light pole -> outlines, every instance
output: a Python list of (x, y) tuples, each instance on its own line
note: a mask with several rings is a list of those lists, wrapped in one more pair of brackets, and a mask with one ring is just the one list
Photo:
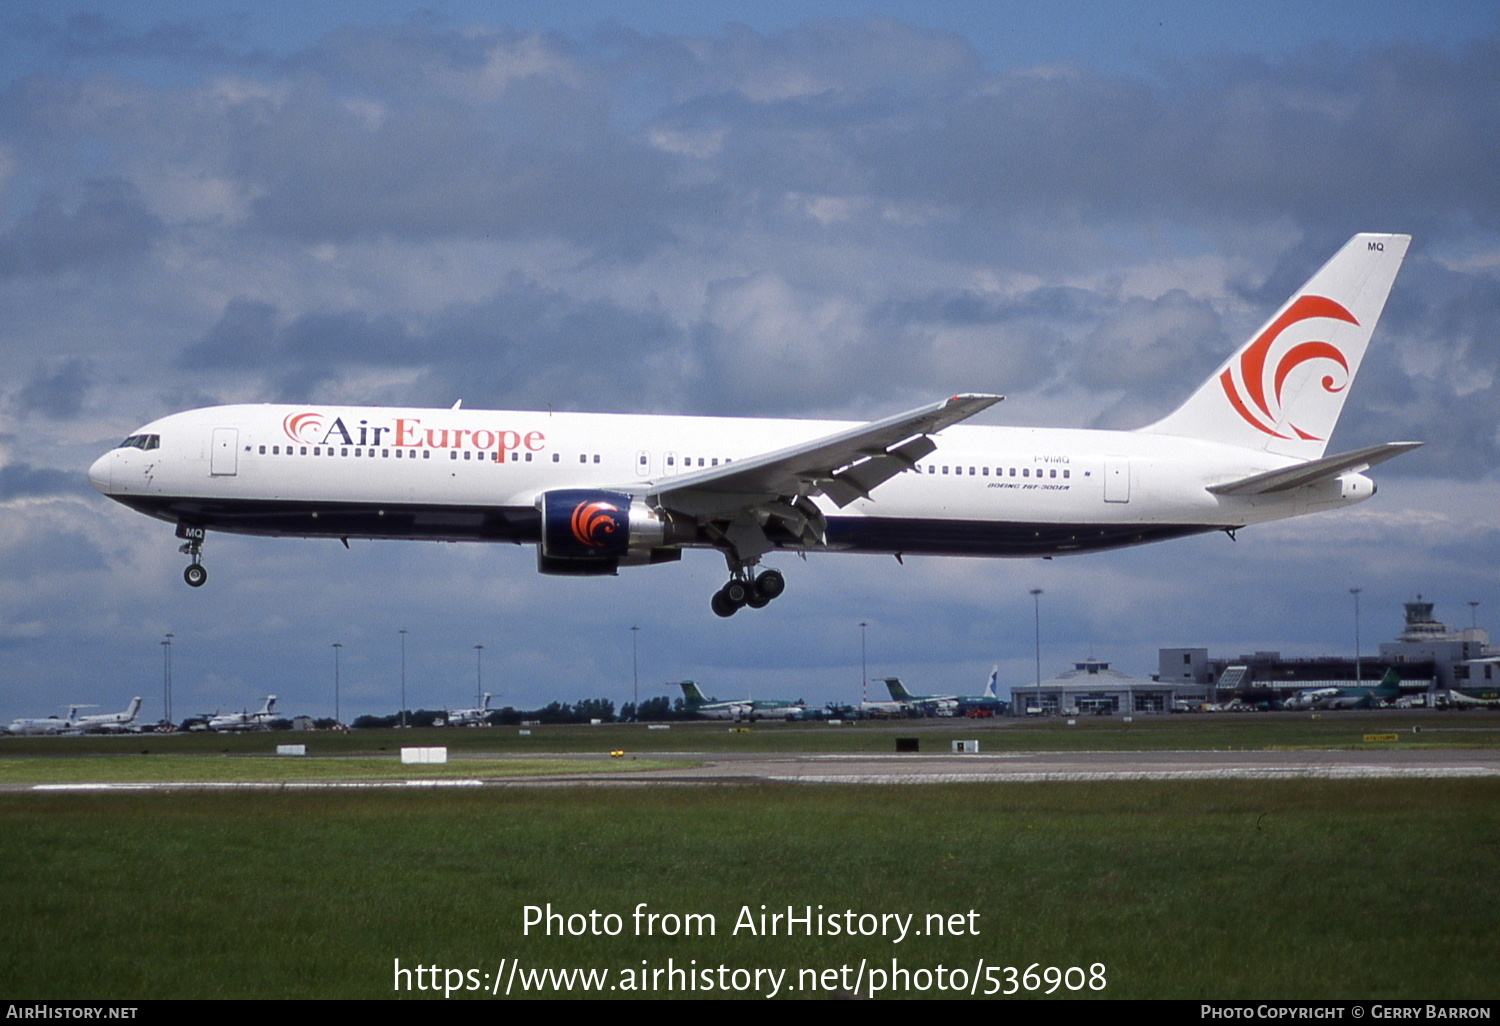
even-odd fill
[(1040, 674), (1040, 628), (1039, 599), (1043, 589), (1036, 588), (1029, 591), (1034, 600), (1035, 648), (1036, 685), (1038, 689), (1038, 696), (1041, 681)]
[(164, 657), (164, 718), (167, 724), (173, 723), (171, 694), (172, 688), (172, 672), (171, 649), (173, 634), (167, 633), (164, 640), (160, 643), (163, 647)]
[(868, 679), (866, 650), (866, 631), (868, 624), (862, 621), (859, 625), (861, 629), (861, 688), (862, 704), (867, 704), (867, 683)]
[(1359, 596), (1362, 589), (1358, 587), (1354, 587), (1349, 590), (1354, 599), (1355, 619), (1356, 663), (1356, 685), (1360, 684), (1362, 680), (1362, 672), (1360, 626), (1360, 609)]
[(633, 696), (634, 714), (635, 718), (639, 720), (638, 673), (638, 633), (640, 629), (637, 625), (630, 628), (632, 639)]
[(401, 658), (401, 698), (400, 725), (403, 729), (407, 726), (406, 702), (406, 636), (408, 632), (406, 629), (401, 629), (397, 631), (400, 638)]
[(337, 642), (332, 644), (335, 657), (335, 724), (341, 723), (340, 708), (340, 651), (343, 645)]
[(481, 644), (476, 644), (474, 647), (476, 651), (476, 708), (483, 707), (482, 690), (482, 652), (485, 647)]

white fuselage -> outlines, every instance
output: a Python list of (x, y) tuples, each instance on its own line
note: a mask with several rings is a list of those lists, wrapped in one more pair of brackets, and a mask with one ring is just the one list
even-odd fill
[[(553, 489), (627, 487), (754, 456), (827, 435), (851, 425), (822, 421), (465, 410), (241, 405), (193, 410), (150, 423), (92, 465), (89, 478), (101, 492), (133, 508), (168, 521), (216, 530), (268, 535), (535, 542), (538, 496)], [(827, 550), (997, 556), (1047, 555), (1128, 545), (1207, 530), (1227, 529), (1353, 504), (1374, 494), (1373, 481), (1355, 472), (1307, 486), (1254, 495), (1215, 495), (1206, 489), (1300, 461), (1263, 451), (1155, 433), (959, 425), (933, 435), (937, 450), (843, 510), (820, 495), (813, 499), (828, 519)], [(776, 538), (778, 547), (818, 547)]]

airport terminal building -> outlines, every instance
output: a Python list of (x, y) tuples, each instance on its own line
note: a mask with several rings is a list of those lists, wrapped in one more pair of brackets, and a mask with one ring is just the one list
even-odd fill
[(1163, 681), (1135, 678), (1111, 668), (1108, 662), (1089, 659), (1074, 664), (1074, 669), (1038, 684), (1018, 686), (1011, 688), (1011, 710), (1013, 715), (1106, 714), (1159, 713), (1200, 705), (1207, 700), (1208, 686), (1197, 682)]
[(1500, 651), (1490, 647), (1488, 633), (1480, 628), (1455, 629), (1433, 617), (1434, 604), (1419, 597), (1405, 604), (1405, 626), (1396, 640), (1380, 644), (1378, 654), (1338, 657), (1284, 658), (1278, 651), (1262, 651), (1230, 657), (1214, 657), (1206, 647), (1160, 648), (1158, 673), (1150, 679), (1134, 678), (1092, 658), (1074, 664), (1073, 669), (1050, 679), (1011, 688), (1011, 714), (1016, 716), (1157, 713), (1197, 709), (1207, 704), (1277, 707), (1301, 691), (1329, 688), (1373, 687), (1392, 669), (1398, 674), (1404, 696), (1445, 694), (1453, 688), (1500, 688)]
[(1202, 685), (1209, 689), (1209, 701), (1273, 702), (1283, 700), (1303, 690), (1332, 687), (1373, 686), (1394, 668), (1400, 678), (1403, 692), (1416, 695), (1500, 681), (1500, 651), (1490, 648), (1488, 633), (1480, 628), (1455, 629), (1433, 617), (1434, 604), (1419, 598), (1405, 604), (1405, 626), (1396, 640), (1380, 644), (1378, 655), (1355, 657), (1283, 658), (1279, 652), (1263, 651), (1227, 658), (1211, 656), (1206, 648), (1164, 648), (1159, 651), (1159, 682)]

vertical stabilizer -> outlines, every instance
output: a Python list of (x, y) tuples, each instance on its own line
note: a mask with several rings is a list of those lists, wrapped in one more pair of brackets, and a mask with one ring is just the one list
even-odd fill
[(1153, 433), (1186, 436), (1310, 460), (1322, 457), (1409, 244), (1410, 236), (1386, 234), (1357, 234), (1175, 412), (1142, 430)]
[(884, 681), (893, 700), (899, 702), (911, 702), (916, 699), (909, 691), (901, 680), (893, 677)]

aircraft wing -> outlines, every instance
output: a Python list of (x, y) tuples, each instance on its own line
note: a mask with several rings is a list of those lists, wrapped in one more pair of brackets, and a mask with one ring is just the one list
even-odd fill
[(1211, 486), (1207, 490), (1212, 493), (1223, 495), (1253, 495), (1286, 490), (1307, 485), (1351, 471), (1362, 471), (1422, 445), (1422, 442), (1392, 442), (1310, 461), (1285, 468), (1255, 475), (1237, 481)]
[[(937, 445), (927, 436), (966, 419), (999, 402), (1002, 395), (963, 394), (904, 413), (768, 453), (630, 488), (663, 507), (703, 519), (732, 518), (757, 510), (774, 514), (787, 512), (799, 500), (818, 493), (826, 496), (841, 508), (860, 498), (869, 498), (872, 490), (935, 450)], [(809, 503), (792, 521), (818, 516)]]

